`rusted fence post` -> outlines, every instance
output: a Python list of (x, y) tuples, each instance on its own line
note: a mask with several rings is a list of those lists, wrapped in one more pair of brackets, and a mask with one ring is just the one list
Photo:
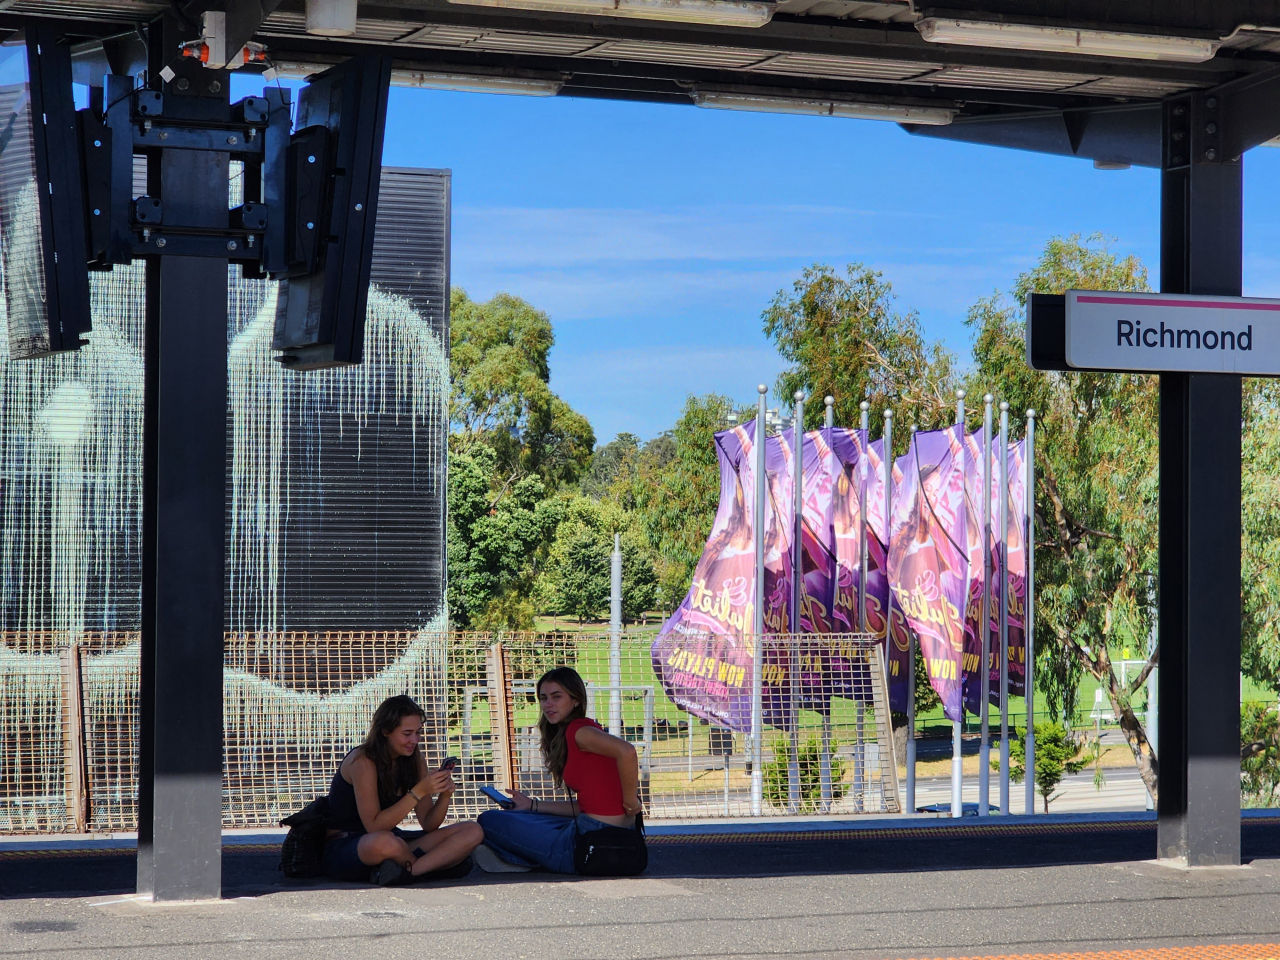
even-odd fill
[(84, 737), (83, 692), (81, 665), (81, 647), (78, 641), (73, 641), (60, 651), (60, 667), (62, 691), (62, 727), (64, 770), (64, 785), (67, 823), (78, 833), (86, 833), (88, 821), (88, 783)]

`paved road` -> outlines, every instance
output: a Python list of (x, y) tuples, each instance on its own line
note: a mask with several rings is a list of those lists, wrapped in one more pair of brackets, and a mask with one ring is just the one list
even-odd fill
[(1150, 823), (1055, 826), (941, 824), (936, 820), (867, 832), (847, 831), (816, 839), (754, 838), (748, 841), (654, 843), (650, 875), (625, 881), (475, 873), (465, 881), (441, 886), (373, 890), (350, 885), (282, 886), (273, 872), (274, 856), (264, 851), (228, 852), (224, 859), (229, 899), (213, 904), (170, 906), (144, 904), (124, 894), (78, 895), (74, 890), (128, 883), (133, 861), (128, 854), (0, 860), (0, 887), (12, 896), (24, 890), (68, 891), (0, 900), (0, 957), (195, 960), (203, 958), (455, 958), (461, 960), (663, 960), (730, 957), (808, 960), (999, 955), (1203, 944), (1280, 942), (1280, 823), (1245, 825), (1245, 848), (1253, 863), (1244, 868), (1188, 872), (1146, 862), (1155, 841)]
[[(1092, 770), (1065, 778), (1058, 788), (1058, 796), (1050, 801), (1050, 812), (1057, 814), (1103, 811), (1140, 811), (1146, 809), (1147, 792), (1135, 767), (1104, 768), (1105, 783), (1101, 790), (1094, 785)], [(923, 778), (917, 781), (917, 807), (938, 803), (949, 804), (951, 797), (950, 778)], [(1021, 814), (1025, 812), (1025, 787), (1021, 784), (1010, 784), (1010, 813)], [(963, 798), (966, 803), (976, 803), (979, 795), (977, 776), (964, 780)], [(998, 807), (999, 785), (997, 776), (993, 773), (990, 784), (990, 801), (993, 807)], [(1043, 812), (1043, 800), (1036, 794), (1036, 812)]]

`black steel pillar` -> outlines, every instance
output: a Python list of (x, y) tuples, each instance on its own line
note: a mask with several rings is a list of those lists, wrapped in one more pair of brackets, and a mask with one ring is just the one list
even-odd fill
[[(222, 687), (227, 365), (227, 260), (159, 255), (148, 260), (145, 353), (143, 560), (138, 888), (160, 900), (216, 899), (221, 894), (222, 734)], [(148, 194), (162, 198), (164, 226), (228, 227), (228, 153), (167, 148), (148, 158)], [(151, 75), (154, 89), (164, 90), (164, 116), (225, 123), (229, 117), (228, 75), (175, 57), (180, 41), (193, 38), (191, 27), (169, 15), (151, 26)], [(167, 64), (177, 73), (167, 84), (158, 75)]]
[[(1232, 374), (1161, 374), (1159, 561), (1160, 608), (1158, 857), (1184, 859), (1189, 866), (1240, 864), (1239, 710), (1241, 546), (1241, 378)], [(1200, 94), (1167, 101), (1164, 111), (1161, 230), (1161, 292), (1239, 296), (1242, 288), (1242, 170), (1240, 158), (1222, 156), (1223, 110), (1218, 97)]]

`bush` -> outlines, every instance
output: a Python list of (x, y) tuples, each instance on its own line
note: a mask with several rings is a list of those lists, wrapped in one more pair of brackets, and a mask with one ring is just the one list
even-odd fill
[[(822, 801), (821, 778), (821, 740), (813, 735), (799, 745), (799, 758), (800, 804), (797, 812), (812, 813), (818, 809)], [(791, 759), (789, 738), (782, 737), (775, 740), (773, 746), (773, 760), (763, 765), (764, 796), (767, 801), (776, 808), (785, 809), (790, 801), (789, 767)], [(846, 763), (837, 756), (837, 743), (833, 740), (830, 745), (831, 759), (832, 802), (841, 799), (848, 787), (842, 782)]]
[(1241, 788), (1243, 805), (1254, 807), (1273, 807), (1280, 801), (1280, 739), (1280, 720), (1276, 705), (1263, 703), (1244, 703), (1241, 708), (1242, 773)]
[[(1096, 745), (1091, 749), (1088, 739), (1065, 729), (1062, 724), (1055, 721), (1035, 724), (1035, 764), (1034, 777), (1037, 789), (1044, 801), (1044, 812), (1048, 814), (1050, 802), (1058, 796), (1054, 791), (1065, 775), (1078, 773), (1098, 757)], [(1010, 742), (1010, 779), (1017, 784), (1025, 779), (1025, 741), (1021, 730)]]

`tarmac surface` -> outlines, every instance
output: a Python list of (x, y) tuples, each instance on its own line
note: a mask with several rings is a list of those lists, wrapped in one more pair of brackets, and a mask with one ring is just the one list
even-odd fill
[(277, 837), (227, 837), (223, 901), (157, 905), (133, 896), (134, 853), (127, 841), (6, 842), (0, 845), (0, 958), (333, 958), (455, 958), (465, 960), (674, 960), (678, 958), (915, 958), (1048, 955), (1115, 960), (1256, 960), (1280, 956), (1280, 811), (1267, 811), (1242, 821), (1245, 867), (1189, 870), (1153, 863), (1154, 821), (1148, 814), (1125, 814), (954, 821), (920, 818), (654, 827), (651, 831), (651, 868), (640, 878), (599, 880), (534, 873), (491, 875), (476, 871), (463, 881), (384, 889), (320, 881), (290, 882), (277, 872)]

